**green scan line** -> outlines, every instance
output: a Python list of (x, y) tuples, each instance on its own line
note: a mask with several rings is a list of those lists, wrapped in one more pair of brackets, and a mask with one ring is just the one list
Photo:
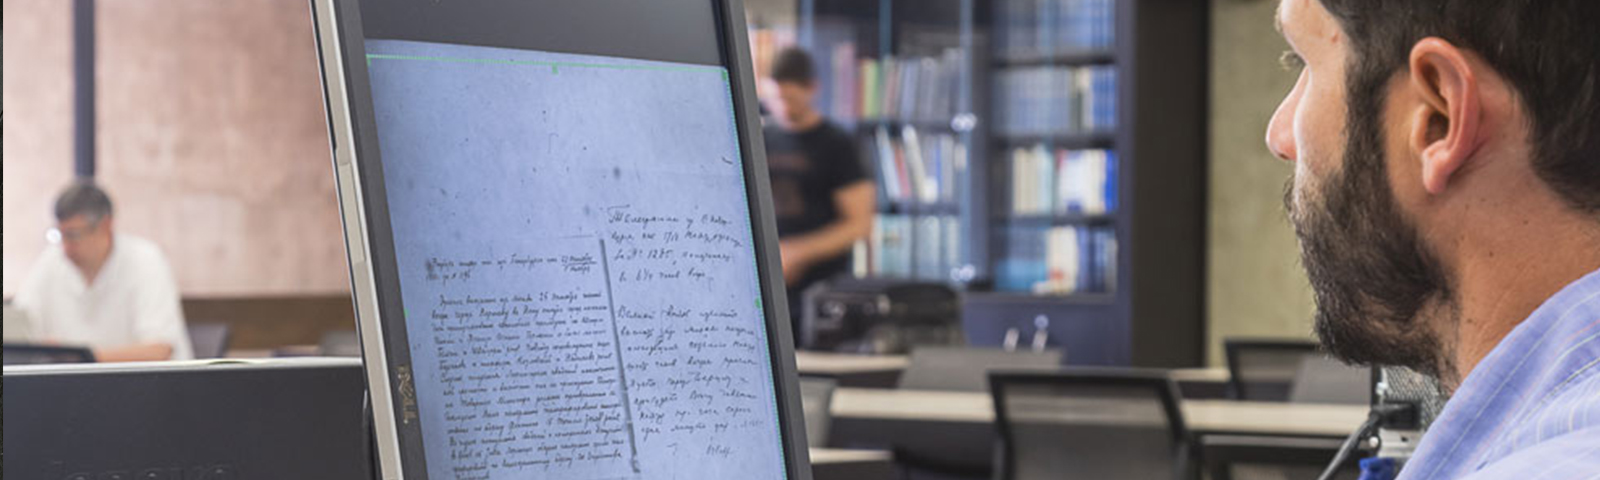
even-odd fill
[(554, 74), (559, 67), (615, 69), (622, 70), (690, 71), (695, 72), (720, 71), (726, 73), (722, 68), (693, 66), (649, 65), (618, 65), (571, 62), (528, 61), (497, 59), (468, 58), (382, 54), (368, 54), (367, 59), (370, 65), (371, 60), (396, 60), (429, 61), (455, 63), (488, 64), (526, 66), (549, 66)]

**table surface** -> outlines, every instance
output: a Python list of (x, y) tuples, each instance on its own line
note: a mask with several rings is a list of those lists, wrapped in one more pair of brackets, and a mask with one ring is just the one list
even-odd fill
[[(1275, 435), (1343, 438), (1367, 419), (1367, 406), (1212, 400), (1184, 400), (1181, 405), (1189, 430), (1204, 433)], [(848, 418), (969, 423), (992, 423), (994, 419), (992, 399), (988, 393), (843, 388), (836, 390), (830, 412), (836, 417)]]
[(881, 450), (865, 450), (822, 448), (813, 447), (809, 449), (810, 460), (812, 464), (829, 464), (875, 462), (888, 462), (893, 460), (890, 452)]
[(867, 355), (804, 351), (795, 351), (797, 371), (803, 375), (834, 375), (873, 372), (898, 371), (904, 370), (909, 362), (908, 357), (901, 355)]
[[(797, 369), (803, 374), (830, 374), (905, 370), (909, 362), (907, 355), (870, 355), (809, 351), (800, 350), (795, 353)], [(1230, 377), (1229, 369), (1222, 367), (1206, 367), (1202, 368), (1186, 368), (1170, 370), (1170, 374), (1173, 379), (1180, 382), (1227, 382)]]
[(1171, 370), (1169, 374), (1173, 380), (1180, 382), (1204, 382), (1225, 383), (1229, 381), (1231, 377), (1229, 370), (1224, 367), (1213, 367), (1209, 368), (1184, 368)]

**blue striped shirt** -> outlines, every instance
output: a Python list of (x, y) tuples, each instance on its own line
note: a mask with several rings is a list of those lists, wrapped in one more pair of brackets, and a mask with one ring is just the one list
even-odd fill
[(1531, 316), (1510, 332), (1468, 375), (1426, 434), (1399, 480), (1569, 480), (1600, 480), (1600, 366), (1600, 271), (1595, 271), (1569, 285), (1541, 305)]

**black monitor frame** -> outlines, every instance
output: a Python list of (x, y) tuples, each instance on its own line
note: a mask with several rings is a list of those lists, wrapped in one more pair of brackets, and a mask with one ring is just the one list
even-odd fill
[(16, 343), (4, 343), (3, 348), (7, 359), (27, 357), (27, 361), (12, 362), (8, 359), (6, 365), (52, 364), (73, 363), (94, 363), (96, 360), (92, 350), (86, 347)]
[[(399, 280), (365, 55), (362, 0), (311, 0), (343, 224), (369, 395), (372, 401), (379, 466), (383, 479), (427, 478), (407, 337), (403, 320)], [(704, 2), (714, 14), (717, 57), (682, 55), (666, 58), (623, 53), (618, 56), (724, 66), (728, 71), (754, 245), (778, 416), (787, 479), (811, 479), (789, 323), (768, 174), (741, 0), (682, 0), (675, 3)], [(549, 48), (516, 45), (510, 30), (525, 27), (491, 14), (503, 1), (441, 2), (430, 0), (384, 0), (385, 6), (400, 9), (446, 8), (431, 20), (445, 25), (444, 42), (594, 54), (586, 45), (570, 43)], [(550, 3), (535, 8), (595, 9), (596, 2), (587, 1)], [(601, 18), (615, 18), (625, 12), (610, 9)], [(661, 23), (654, 17), (637, 23)]]

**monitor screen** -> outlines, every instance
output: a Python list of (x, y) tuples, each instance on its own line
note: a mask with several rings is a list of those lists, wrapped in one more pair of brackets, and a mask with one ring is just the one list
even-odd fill
[[(548, 31), (585, 17), (516, 1), (528, 22), (507, 30), (503, 12), (448, 10), (434, 2), (364, 3), (363, 65), (374, 141), (359, 160), (368, 215), (380, 214), (372, 255), (390, 368), (405, 373), (396, 425), (406, 478), (454, 479), (785, 478), (787, 470), (779, 383), (770, 307), (764, 303), (758, 224), (736, 90), (716, 27), (714, 5), (677, 0), (676, 11), (634, 22), (682, 22), (653, 28), (683, 39), (650, 43), (650, 30), (583, 43)], [(627, 24), (621, 17), (652, 15), (624, 10), (594, 20)]]

